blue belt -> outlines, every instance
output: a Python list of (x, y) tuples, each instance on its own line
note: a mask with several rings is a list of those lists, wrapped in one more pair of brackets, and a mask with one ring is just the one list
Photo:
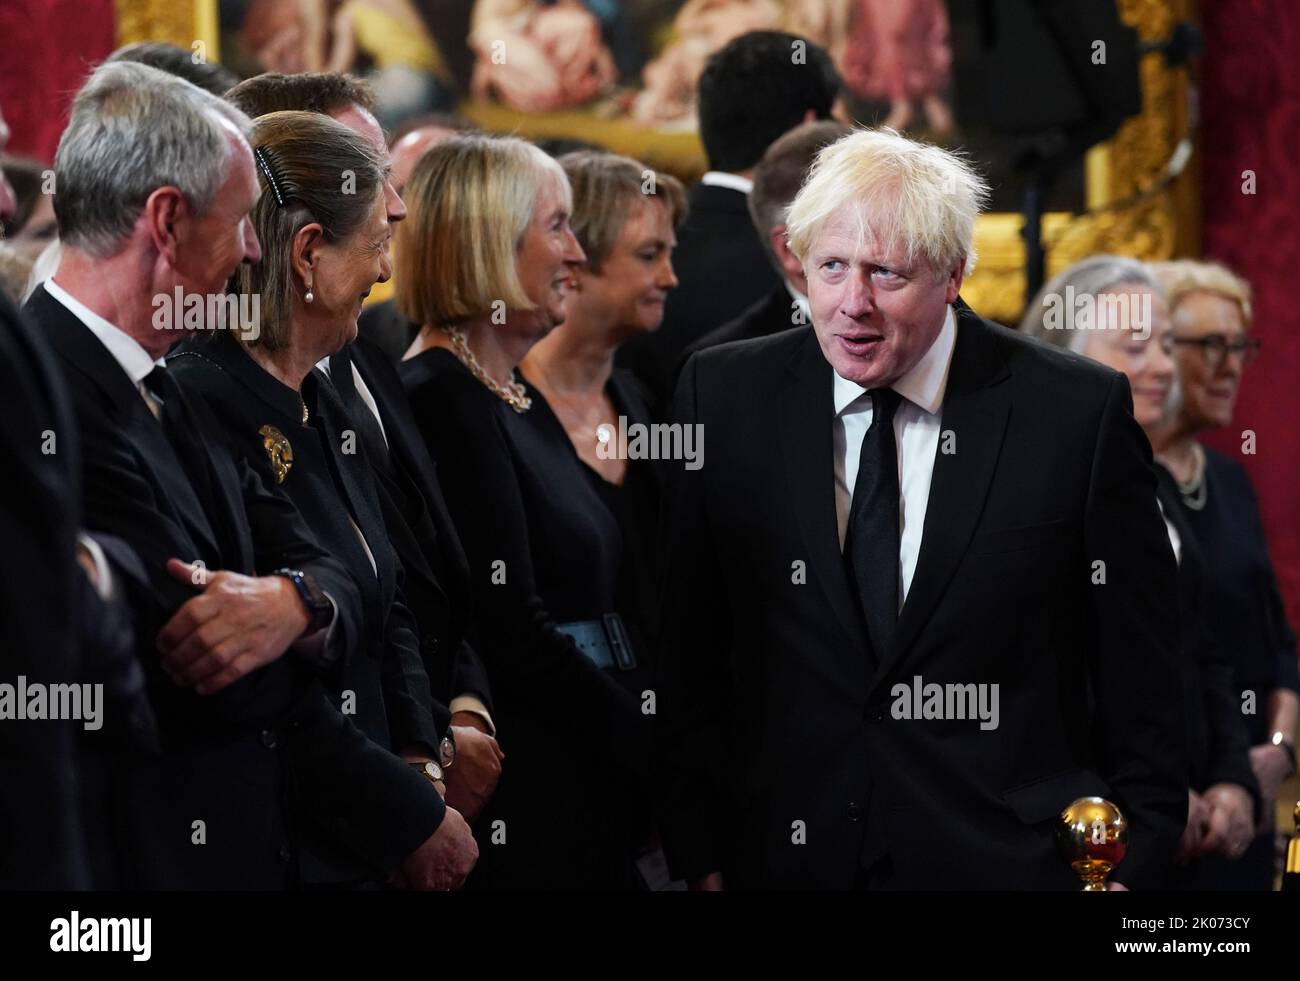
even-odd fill
[(607, 669), (618, 668), (625, 671), (635, 669), (637, 662), (621, 616), (617, 613), (606, 613), (599, 620), (577, 621), (558, 625), (558, 630), (572, 639), (580, 652), (600, 668)]

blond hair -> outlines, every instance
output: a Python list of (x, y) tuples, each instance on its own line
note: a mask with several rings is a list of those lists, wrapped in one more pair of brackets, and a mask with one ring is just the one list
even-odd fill
[(870, 236), (887, 245), (903, 244), (909, 265), (918, 255), (926, 259), (939, 277), (948, 275), (964, 255), (967, 275), (974, 269), (976, 258), (973, 242), (974, 221), (988, 199), (988, 186), (968, 162), (954, 153), (904, 137), (890, 128), (856, 130), (820, 151), (804, 184), (788, 210), (786, 221), (790, 250), (806, 263), (825, 222), (851, 208), (856, 215), (861, 237)]
[(517, 253), (534, 215), (539, 189), (545, 179), (555, 180), (562, 189), (568, 206), (572, 202), (567, 178), (558, 163), (535, 146), (517, 138), (474, 134), (457, 136), (430, 148), (419, 160), (406, 187), (407, 218), (397, 228), (395, 255), (396, 303), (404, 318), (419, 324), (446, 325), (489, 312), (499, 300), (510, 310), (529, 311), (536, 306), (526, 295), (516, 271)]
[(1217, 295), (1236, 303), (1242, 316), (1243, 326), (1250, 327), (1252, 315), (1252, 291), (1249, 283), (1222, 264), (1211, 262), (1184, 259), (1149, 263), (1148, 267), (1163, 289), (1171, 312), (1175, 310), (1181, 300), (1191, 293), (1204, 292)]

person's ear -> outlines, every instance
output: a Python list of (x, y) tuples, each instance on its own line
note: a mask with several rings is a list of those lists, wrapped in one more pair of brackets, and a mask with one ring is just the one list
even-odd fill
[(574, 292), (582, 292), (588, 285), (592, 275), (585, 264), (572, 264), (568, 269), (568, 286)]
[(290, 246), (290, 260), (294, 276), (304, 289), (314, 289), (315, 281), (315, 266), (319, 259), (320, 252), (325, 243), (323, 228), (319, 223), (313, 222), (303, 226), (295, 233)]
[(787, 226), (783, 224), (778, 224), (769, 229), (769, 244), (785, 278), (790, 279), (796, 279), (803, 274), (802, 263), (789, 248)]
[(967, 259), (966, 255), (960, 255), (953, 269), (947, 278), (946, 291), (945, 295), (947, 304), (952, 304), (958, 297), (964, 278)]
[(193, 216), (188, 201), (180, 190), (173, 186), (164, 186), (154, 190), (147, 198), (139, 219), (144, 222), (154, 249), (171, 267), (178, 265), (178, 251), (187, 236), (187, 225)]

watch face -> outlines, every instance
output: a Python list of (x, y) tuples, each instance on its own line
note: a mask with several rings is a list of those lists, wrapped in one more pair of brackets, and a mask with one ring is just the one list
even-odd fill
[(455, 743), (450, 737), (443, 737), (439, 746), (439, 755), (443, 767), (447, 767), (451, 766), (455, 758)]
[(432, 780), (439, 781), (443, 781), (443, 773), (441, 767), (436, 763), (431, 761), (424, 764), (424, 773)]

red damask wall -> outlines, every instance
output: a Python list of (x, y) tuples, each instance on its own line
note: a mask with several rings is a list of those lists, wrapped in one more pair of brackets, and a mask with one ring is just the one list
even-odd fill
[(88, 71), (114, 49), (115, 20), (113, 0), (0, 0), (0, 108), (13, 134), (7, 152), (50, 163), (66, 121), (70, 100)]
[[(1292, 624), (1300, 629), (1300, 449), (1300, 141), (1300, 10), (1294, 0), (1207, 0), (1200, 5), (1207, 47), (1201, 64), (1203, 249), (1206, 256), (1222, 261), (1250, 280), (1255, 292), (1255, 330), (1264, 342), (1261, 358), (1246, 371), (1233, 427), (1212, 434), (1207, 442), (1241, 460), (1253, 478)], [(1257, 437), (1257, 453), (1242, 455), (1242, 430), (1253, 430)], [(1256, 194), (1243, 194), (1244, 171), (1254, 171)]]

